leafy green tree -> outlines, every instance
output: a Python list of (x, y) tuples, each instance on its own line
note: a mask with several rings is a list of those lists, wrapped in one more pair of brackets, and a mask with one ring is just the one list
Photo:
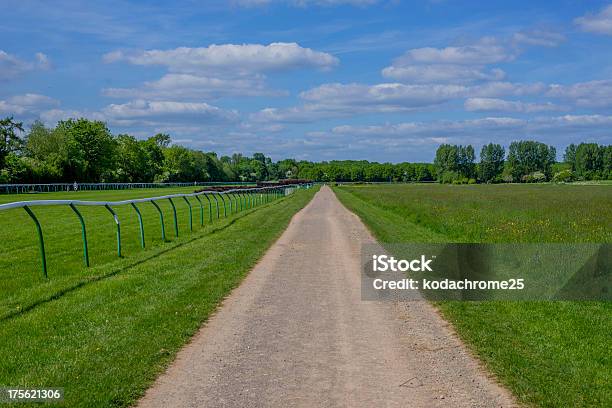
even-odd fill
[(609, 145), (604, 148), (603, 157), (604, 176), (608, 179), (612, 179), (612, 145)]
[(64, 174), (65, 170), (68, 165), (68, 145), (65, 133), (45, 127), (43, 123), (39, 121), (35, 121), (31, 126), (30, 130), (25, 140), (25, 147), (24, 151), (26, 156), (31, 159), (31, 166), (33, 169), (33, 178), (39, 182), (65, 181)]
[(566, 148), (564, 155), (564, 162), (570, 165), (570, 170), (575, 171), (575, 167), (576, 155), (577, 146), (573, 143), (569, 145)]
[(434, 164), (438, 181), (445, 183), (449, 183), (461, 180), (466, 182), (475, 176), (475, 166), (474, 162), (475, 158), (474, 150), (471, 145), (463, 146), (444, 144), (437, 149)]
[(159, 181), (168, 182), (176, 182), (193, 181), (195, 173), (194, 160), (190, 150), (182, 146), (174, 145), (164, 149), (164, 170)]
[(458, 151), (457, 158), (457, 167), (459, 172), (462, 176), (467, 178), (471, 178), (475, 177), (475, 155), (474, 148), (470, 145), (464, 146), (460, 145), (457, 150)]
[(604, 151), (597, 143), (580, 143), (576, 149), (575, 162), (575, 171), (578, 177), (589, 180), (600, 178), (604, 172)]
[(18, 133), (24, 132), (23, 123), (15, 121), (13, 117), (7, 117), (0, 120), (0, 168), (4, 168), (6, 158), (9, 153), (19, 151), (23, 145), (23, 140), (19, 137)]
[(119, 181), (126, 182), (149, 182), (149, 156), (146, 147), (146, 143), (138, 141), (135, 137), (125, 134), (117, 135), (117, 167), (116, 174)]
[(510, 144), (507, 161), (508, 165), (508, 169), (513, 181), (527, 181), (528, 176), (533, 175), (537, 172), (543, 173), (546, 179), (551, 179), (552, 166), (556, 161), (556, 149), (552, 146), (548, 146), (540, 142), (532, 141), (517, 141)]
[(100, 121), (95, 121), (82, 118), (59, 121), (55, 130), (67, 138), (68, 163), (66, 176), (82, 182), (91, 182), (106, 181), (111, 178), (115, 168), (117, 143), (104, 123)]
[(491, 143), (482, 147), (480, 155), (479, 172), (479, 177), (481, 181), (488, 183), (501, 181), (501, 178), (504, 166), (505, 149), (500, 145)]

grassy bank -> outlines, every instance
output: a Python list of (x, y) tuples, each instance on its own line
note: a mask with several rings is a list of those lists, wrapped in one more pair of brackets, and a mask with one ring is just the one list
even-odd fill
[[(612, 188), (608, 186), (543, 185), (533, 186), (498, 186), (386, 185), (382, 186), (347, 186), (334, 189), (339, 199), (362, 219), (381, 242), (612, 242)], [(520, 401), (528, 405), (550, 407), (583, 406), (612, 406), (612, 306), (605, 302), (439, 302), (438, 307), (464, 340), (498, 378), (511, 389)]]
[[(4, 281), (20, 294), (4, 304), (3, 315), (0, 319), (0, 384), (27, 387), (64, 387), (67, 406), (127, 406), (133, 403), (215, 308), (221, 299), (235, 287), (270, 245), (282, 232), (292, 216), (310, 200), (316, 189), (303, 190), (281, 200), (199, 227), (199, 219), (194, 233), (186, 233), (163, 245), (154, 224), (160, 220), (149, 214), (142, 214), (149, 224), (151, 244), (146, 251), (140, 250), (136, 225), (126, 226), (124, 238), (127, 246), (125, 259), (115, 260), (113, 229), (101, 224), (109, 214), (88, 214), (101, 219), (92, 223), (91, 242), (100, 239), (92, 260), (98, 266), (88, 269), (82, 268), (78, 221), (60, 234), (56, 230), (72, 222), (74, 214), (67, 213), (44, 214), (43, 209), (37, 211), (50, 234), (68, 235), (63, 244), (47, 248), (52, 259), (48, 283), (36, 280), (40, 273), (35, 252), (34, 230), (22, 236), (15, 232), (14, 239), (2, 243), (11, 247), (23, 245), (23, 250), (14, 249), (9, 255), (12, 261), (4, 255), (1, 271), (3, 296), (11, 295), (12, 290), (5, 287)], [(100, 199), (139, 194), (133, 191), (94, 194)], [(182, 231), (186, 231), (187, 208), (183, 202), (179, 213)], [(3, 219), (12, 230), (21, 225), (17, 213), (14, 219)], [(34, 283), (16, 276), (20, 273), (28, 274)], [(53, 250), (63, 250), (66, 263)], [(167, 223), (168, 236), (173, 237), (173, 227)], [(160, 193), (148, 189), (147, 196)], [(30, 266), (20, 265), (20, 259)]]

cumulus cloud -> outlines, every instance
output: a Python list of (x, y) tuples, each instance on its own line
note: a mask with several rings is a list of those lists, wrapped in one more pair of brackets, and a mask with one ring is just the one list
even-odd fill
[(311, 68), (326, 70), (339, 64), (338, 59), (330, 54), (302, 47), (295, 43), (273, 43), (268, 45), (250, 44), (237, 45), (229, 44), (197, 48), (181, 47), (169, 50), (154, 50), (126, 53), (122, 51), (114, 51), (103, 56), (104, 62), (111, 63), (124, 61), (134, 65), (147, 66), (157, 65), (165, 67), (170, 71), (158, 80), (146, 82), (138, 87), (126, 88), (107, 88), (102, 91), (103, 95), (111, 97), (164, 100), (179, 100), (203, 98), (207, 99), (228, 96), (265, 96), (286, 95), (284, 91), (267, 89), (266, 80), (266, 73)]
[(302, 47), (296, 43), (279, 43), (266, 45), (256, 44), (246, 44), (238, 45), (234, 44), (214, 45), (197, 48), (181, 47), (169, 50), (151, 50), (128, 53), (117, 51), (106, 54), (102, 59), (108, 63), (125, 61), (131, 64), (149, 66), (158, 65), (166, 67), (172, 72), (200, 74), (205, 73), (226, 73), (248, 74), (304, 68), (329, 69), (339, 64), (338, 59), (330, 54)]
[(438, 48), (428, 47), (411, 49), (396, 61), (402, 63), (446, 64), (461, 65), (484, 65), (513, 60), (514, 56), (507, 48), (501, 45), (497, 41), (490, 39), (484, 39), (479, 43), (472, 45), (466, 46)]
[(50, 68), (51, 64), (49, 58), (44, 54), (39, 52), (35, 54), (35, 61), (25, 61), (17, 57), (2, 50), (0, 50), (0, 80), (5, 80), (17, 77), (29, 71), (38, 70), (45, 70)]
[(453, 46), (442, 48), (425, 47), (412, 49), (393, 61), (392, 65), (383, 69), (381, 74), (385, 77), (408, 82), (426, 83), (431, 82), (451, 82), (498, 81), (504, 78), (505, 74), (500, 68), (485, 69), (487, 65), (509, 61), (515, 58), (515, 51), (494, 39), (485, 38), (474, 44), (463, 46)]
[(73, 118), (87, 118), (91, 120), (100, 120), (114, 126), (119, 126), (132, 129), (171, 126), (177, 127), (184, 126), (194, 129), (200, 129), (237, 123), (239, 117), (236, 111), (223, 109), (206, 103), (166, 101), (133, 100), (122, 104), (110, 104), (99, 110), (80, 110), (57, 108), (42, 110), (39, 115), (40, 119), (52, 126), (58, 121)]
[(36, 114), (44, 109), (48, 109), (51, 107), (59, 105), (59, 101), (44, 95), (31, 93), (26, 93), (28, 94), (16, 95), (4, 100), (0, 100), (0, 113), (7, 115), (25, 115)]
[(284, 92), (271, 90), (266, 87), (265, 80), (262, 76), (255, 76), (251, 78), (221, 78), (201, 76), (190, 74), (181, 74), (169, 73), (158, 80), (145, 82), (141, 86), (134, 88), (107, 88), (102, 91), (103, 95), (118, 98), (159, 99), (173, 99), (177, 98), (184, 99), (216, 98), (224, 96), (243, 96), (284, 95)]
[[(369, 113), (382, 113), (409, 112), (438, 106), (457, 99), (474, 98), (491, 98), (507, 96), (513, 96), (538, 95), (547, 89), (546, 84), (538, 83), (527, 84), (506, 82), (489, 82), (478, 85), (436, 84), (419, 84), (385, 83), (371, 85), (354, 83), (348, 84), (333, 83), (322, 85), (301, 93), (300, 97), (304, 103), (298, 106), (286, 108), (273, 108), (269, 107), (251, 115), (251, 120), (258, 122), (293, 122), (298, 123), (311, 122), (326, 118), (351, 116)], [(535, 112), (536, 105), (529, 107)]]
[(526, 113), (534, 113), (548, 111), (554, 111), (563, 110), (563, 108), (550, 102), (542, 103), (529, 103), (518, 101), (512, 101), (494, 98), (469, 98), (465, 101), (464, 106), (467, 111), (478, 112), (503, 112)]
[(381, 70), (384, 77), (409, 82), (423, 83), (446, 82), (464, 82), (477, 81), (502, 80), (505, 76), (505, 72), (497, 68), (486, 70), (480, 68), (457, 65), (444, 65), (440, 64), (426, 65), (413, 65), (398, 63), (394, 64)]
[(408, 85), (397, 83), (386, 83), (374, 85), (368, 85), (355, 83), (349, 84), (331, 83), (333, 84), (325, 84), (301, 93), (300, 98), (305, 102), (302, 106), (281, 109), (273, 108), (267, 108), (251, 115), (251, 119), (258, 122), (309, 122), (324, 118), (348, 116), (365, 113), (384, 113), (409, 111), (430, 106), (441, 104), (457, 97), (465, 93), (465, 87), (456, 85)]
[(522, 51), (523, 45), (553, 47), (564, 41), (564, 36), (557, 33), (540, 30), (517, 32), (512, 38), (502, 39), (486, 37), (473, 44), (461, 46), (450, 46), (441, 48), (427, 47), (410, 49), (401, 56), (393, 61), (391, 65), (382, 70), (382, 76), (405, 82), (424, 83), (438, 83), (442, 82), (459, 83), (491, 81), (499, 81), (504, 79), (506, 74), (502, 69), (495, 67), (488, 67), (489, 65), (513, 61)]
[(126, 120), (153, 119), (156, 121), (173, 120), (198, 120), (207, 123), (217, 123), (230, 122), (237, 119), (237, 113), (233, 111), (229, 111), (204, 103), (165, 101), (154, 101), (137, 100), (122, 104), (110, 104), (101, 111), (109, 120)]
[(574, 23), (580, 27), (583, 31), (607, 35), (612, 35), (612, 4), (603, 8), (599, 13), (586, 15), (575, 19)]
[(612, 107), (612, 80), (596, 80), (566, 85), (553, 84), (549, 86), (546, 96), (558, 98), (571, 102), (580, 107), (601, 108)]
[[(392, 124), (388, 123), (378, 125), (362, 126), (349, 125), (337, 126), (327, 131), (317, 132), (316, 136), (323, 139), (328, 138), (332, 140), (337, 137), (351, 138), (352, 143), (357, 139), (370, 139), (374, 144), (377, 140), (380, 147), (390, 141), (405, 141), (409, 143), (419, 138), (424, 138), (434, 147), (443, 141), (452, 141), (462, 143), (472, 143), (477, 145), (490, 142), (492, 131), (496, 136), (496, 141), (506, 143), (532, 135), (537, 133), (539, 139), (552, 144), (577, 138), (591, 137), (598, 140), (607, 135), (607, 129), (612, 123), (612, 116), (600, 115), (564, 115), (548, 117), (544, 116), (531, 119), (521, 119), (509, 117), (488, 117), (476, 119), (450, 121), (444, 120), (425, 122), (405, 122)], [(576, 131), (584, 132), (577, 136)]]

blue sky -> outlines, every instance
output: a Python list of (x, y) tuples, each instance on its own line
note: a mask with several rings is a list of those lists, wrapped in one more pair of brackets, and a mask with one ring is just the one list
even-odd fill
[(507, 146), (512, 140), (535, 139), (557, 146), (560, 153), (568, 143), (584, 141), (612, 144), (612, 3), (601, 1), (530, 1), (496, 2), (441, 0), (419, 1), (387, 0), (262, 0), (149, 2), (114, 0), (102, 2), (5, 0), (5, 13), (0, 30), (0, 116), (13, 115), (27, 124), (39, 119), (50, 125), (72, 116), (104, 120), (114, 133), (129, 133), (141, 139), (162, 131), (170, 134), (176, 143), (221, 154), (262, 152), (276, 159), (291, 157), (310, 160), (363, 159), (382, 161), (431, 161), (439, 143), (473, 144), (477, 148), (491, 141)]

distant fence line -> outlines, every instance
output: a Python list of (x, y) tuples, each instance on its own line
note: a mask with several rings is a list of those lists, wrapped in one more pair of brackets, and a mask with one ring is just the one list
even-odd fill
[(10, 184), (0, 184), (0, 193), (7, 194), (13, 194), (35, 192), (59, 192), (63, 191), (116, 190), (139, 188), (153, 188), (176, 187), (203, 186), (228, 185), (253, 185), (256, 183), (250, 182), (172, 182), (170, 183), (56, 183)]
[[(205, 212), (205, 206), (208, 210), (208, 222), (213, 223), (213, 203), (216, 210), (216, 218), (219, 219), (221, 215), (220, 208), (222, 208), (224, 217), (228, 216), (228, 205), (230, 214), (246, 210), (285, 196), (300, 188), (310, 188), (312, 184), (308, 183), (233, 189), (222, 191), (201, 191), (193, 193), (186, 193), (116, 201), (57, 200), (37, 200), (13, 202), (0, 205), (0, 211), (23, 208), (35, 224), (38, 237), (42, 271), (45, 278), (48, 277), (45, 247), (42, 227), (31, 207), (57, 206), (64, 205), (69, 206), (77, 217), (81, 225), (83, 246), (83, 257), (85, 266), (90, 267), (87, 235), (85, 221), (77, 206), (93, 206), (104, 207), (111, 215), (116, 226), (117, 250), (118, 257), (122, 257), (121, 229), (121, 222), (113, 207), (127, 205), (133, 208), (139, 224), (141, 248), (145, 249), (145, 233), (143, 220), (138, 204), (151, 203), (157, 211), (160, 221), (162, 242), (166, 242), (164, 214), (156, 201), (167, 200), (171, 205), (174, 224), (175, 237), (179, 237), (179, 228), (175, 203), (172, 199), (183, 199), (189, 211), (189, 230), (193, 231), (193, 218), (192, 203), (188, 198), (195, 198), (200, 210), (200, 225), (204, 226)], [(200, 197), (205, 198), (205, 203)]]

